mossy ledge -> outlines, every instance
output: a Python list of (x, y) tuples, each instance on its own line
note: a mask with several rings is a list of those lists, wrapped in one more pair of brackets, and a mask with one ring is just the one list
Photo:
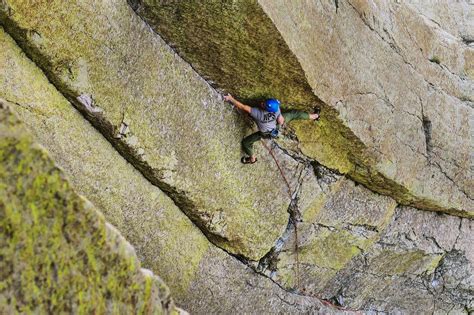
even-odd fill
[(151, 272), (141, 268), (133, 248), (114, 227), (108, 224), (91, 203), (75, 193), (61, 171), (57, 168), (44, 150), (34, 143), (21, 124), (5, 104), (0, 103), (0, 230), (3, 236), (0, 240), (0, 291), (0, 313), (98, 313), (121, 314), (125, 313), (148, 314), (169, 314), (179, 312), (175, 308), (168, 289), (164, 283)]

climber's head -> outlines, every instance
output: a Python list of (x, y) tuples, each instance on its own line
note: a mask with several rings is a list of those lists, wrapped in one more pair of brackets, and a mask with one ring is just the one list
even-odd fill
[(266, 101), (262, 102), (262, 108), (269, 112), (270, 112), (274, 113), (278, 111), (280, 106), (280, 101), (276, 99), (267, 99)]

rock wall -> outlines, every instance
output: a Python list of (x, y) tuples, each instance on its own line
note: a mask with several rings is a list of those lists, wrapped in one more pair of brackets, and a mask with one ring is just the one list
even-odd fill
[(384, 311), (415, 313), (470, 314), (474, 306), (474, 287), (473, 258), (473, 221), (468, 219), (422, 212), (412, 208), (398, 207), (389, 225), (374, 245), (369, 250), (362, 250), (361, 254), (354, 259), (329, 282), (325, 284), (324, 290), (326, 297), (332, 297), (336, 300), (352, 305), (356, 308)]
[[(0, 94), (70, 178), (75, 189), (92, 201), (135, 247), (140, 261), (166, 281), (179, 306), (194, 313), (341, 313), (353, 310), (412, 313), (437, 312), (469, 313), (474, 307), (474, 272), (472, 210), (472, 172), (469, 168), (469, 119), (472, 113), (469, 57), (448, 59), (451, 50), (468, 55), (472, 49), (455, 39), (449, 49), (435, 51), (441, 63), (424, 60), (433, 54), (427, 47), (423, 56), (413, 52), (400, 23), (411, 21), (412, 29), (427, 24), (417, 36), (432, 38), (432, 48), (442, 39), (420, 15), (418, 6), (365, 2), (289, 3), (243, 1), (173, 2), (167, 3), (124, 1), (93, 1), (36, 3), (33, 11), (29, 1), (2, 1), (0, 20), (6, 31), (0, 30)], [(241, 138), (250, 130), (209, 84), (233, 92), (247, 101), (269, 95), (280, 97), (288, 108), (309, 108), (316, 103), (324, 109), (321, 123), (295, 122), (285, 136), (268, 144), (289, 182), (290, 194), (269, 153), (258, 145), (259, 162), (251, 167), (239, 165)], [(407, 114), (401, 84), (392, 76), (397, 70), (427, 105), (421, 114), (415, 110)], [(341, 97), (361, 86), (386, 90), (392, 106), (368, 102), (379, 90)], [(132, 7), (192, 65), (186, 63), (132, 11)], [(377, 34), (386, 30), (400, 47), (396, 50)], [(396, 138), (413, 140), (413, 153), (406, 153)], [(445, 122), (432, 119), (432, 111), (440, 110), (450, 118)], [(407, 204), (457, 215), (435, 214), (399, 204)], [(399, 115), (405, 127), (395, 126), (390, 115)], [(373, 50), (372, 62), (363, 59), (362, 50)], [(370, 109), (377, 112), (372, 118), (358, 117)], [(348, 25), (356, 26), (356, 33), (349, 33)], [(325, 35), (317, 38), (304, 37), (314, 33)], [(394, 82), (393, 90), (384, 86)], [(428, 157), (423, 153), (430, 145)]]
[(244, 134), (244, 126), (218, 97), (217, 93), (213, 90), (157, 36), (149, 28), (124, 1), (94, 1), (90, 0), (65, 6), (62, 1), (37, 3), (32, 13), (29, 1), (6, 1), (0, 18), (6, 29), (43, 70), (54, 85), (108, 138), (110, 142), (154, 184), (166, 191), (196, 224), (215, 242), (233, 253), (256, 259), (263, 255), (286, 226), (288, 215), (285, 211), (289, 200), (278, 174), (271, 169), (271, 160), (267, 157), (251, 171), (240, 164), (240, 139)]
[(186, 59), (201, 73), (215, 82), (216, 86), (250, 99), (260, 98), (263, 91), (282, 100), (286, 108), (310, 108), (319, 102), (323, 109), (323, 118), (320, 125), (302, 124), (296, 130), (303, 152), (329, 167), (337, 169), (378, 192), (391, 196), (401, 203), (425, 209), (440, 211), (471, 217), (473, 212), (469, 117), (472, 117), (473, 81), (469, 74), (473, 70), (472, 50), (460, 36), (428, 20), (407, 2), (379, 1), (297, 1), (239, 1), (235, 2), (209, 1), (203, 4), (199, 1), (157, 3), (151, 0), (131, 1), (136, 11)]
[(169, 286), (178, 304), (190, 312), (199, 314), (216, 313), (228, 313), (237, 310), (244, 313), (284, 312), (288, 313), (315, 312), (333, 313), (332, 309), (322, 304), (318, 299), (298, 295), (287, 292), (269, 279), (258, 275), (242, 262), (210, 243), (205, 236), (184, 214), (166, 194), (152, 184), (117, 152), (113, 146), (57, 91), (44, 74), (22, 51), (4, 31), (0, 29), (0, 43), (3, 48), (0, 52), (0, 64), (5, 65), (5, 71), (0, 72), (0, 99), (6, 99), (18, 116), (23, 120), (28, 128), (47, 149), (56, 162), (69, 175), (72, 185), (102, 210), (107, 220), (119, 229), (135, 248), (143, 265), (160, 275)]
[(177, 313), (165, 284), (149, 270), (142, 269), (133, 248), (114, 227), (105, 222), (104, 218), (89, 201), (77, 194), (65, 178), (61, 170), (56, 167), (44, 149), (36, 144), (4, 102), (0, 102), (0, 227), (1, 234), (0, 243), (0, 312), (4, 314), (27, 313), (136, 313), (159, 314)]
[[(394, 313), (430, 313), (441, 312), (468, 313), (472, 310), (474, 293), (473, 226), (472, 220), (420, 211), (412, 208), (397, 207), (393, 199), (378, 195), (341, 177), (326, 189), (319, 200), (311, 205), (302, 215), (302, 222), (298, 224), (298, 239), (290, 232), (277, 254), (273, 253), (270, 262), (265, 265), (267, 274), (287, 287), (300, 287), (307, 294), (320, 296), (335, 303), (357, 309)], [(298, 259), (300, 266), (299, 275), (295, 273), (295, 263)], [(298, 244), (298, 258), (294, 250), (296, 240)]]

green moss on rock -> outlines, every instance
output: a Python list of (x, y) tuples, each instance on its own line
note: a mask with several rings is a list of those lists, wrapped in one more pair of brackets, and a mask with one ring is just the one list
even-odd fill
[[(287, 207), (290, 201), (285, 192), (286, 187), (268, 154), (262, 155), (259, 163), (250, 169), (240, 164), (241, 150), (240, 141), (248, 132), (241, 119), (219, 98), (217, 93), (168, 47), (133, 11), (126, 2), (100, 2), (90, 0), (65, 6), (63, 1), (36, 3), (32, 11), (29, 1), (5, 1), (6, 10), (0, 10), (0, 21), (29, 57), (40, 67), (55, 86), (113, 145), (135, 167), (152, 183), (168, 194), (173, 200), (214, 243), (233, 253), (257, 260), (262, 257), (284, 229), (288, 219)], [(121, 133), (126, 126), (127, 132)]]
[(303, 261), (310, 262), (318, 266), (329, 269), (338, 270), (342, 269), (349, 260), (353, 257), (361, 252), (360, 247), (363, 247), (364, 240), (355, 237), (346, 231), (339, 231), (333, 232), (326, 230), (321, 233), (308, 244), (306, 244), (300, 248), (301, 252), (301, 258)]
[[(470, 115), (467, 105), (457, 114), (461, 104), (438, 93), (432, 101), (420, 100), (434, 93), (427, 92), (425, 78), (413, 75), (397, 53), (387, 49), (387, 44), (364, 19), (367, 8), (363, 3), (342, 3), (336, 11), (331, 3), (248, 0), (234, 2), (218, 1), (173, 1), (159, 4), (152, 0), (129, 0), (133, 8), (204, 77), (210, 79), (217, 88), (229, 91), (249, 102), (270, 96), (280, 98), (284, 109), (310, 109), (316, 105), (322, 107), (322, 119), (317, 125), (304, 122), (295, 123), (296, 134), (301, 143), (300, 147), (303, 152), (326, 166), (347, 174), (353, 179), (380, 193), (390, 195), (401, 204), (468, 217), (474, 217), (472, 201), (469, 190), (469, 155), (468, 150), (448, 150), (440, 155), (440, 160), (457, 162), (451, 164), (443, 163), (444, 170), (449, 169), (448, 176), (428, 162), (424, 153), (424, 136), (420, 129), (421, 113), (412, 114), (413, 107), (406, 104), (425, 103), (425, 116), (432, 104), (441, 104), (444, 109), (461, 118)], [(468, 147), (467, 120), (461, 125), (446, 123), (444, 118), (439, 118), (438, 124), (447, 130), (436, 134), (437, 141), (443, 144), (443, 148), (449, 148), (455, 142), (460, 144), (452, 147)], [(382, 14), (386, 18), (405, 23), (393, 10)], [(413, 35), (398, 31), (393, 35), (411, 39)], [(454, 125), (459, 135), (451, 138), (447, 136)], [(458, 185), (453, 186), (449, 178), (459, 178)], [(403, 128), (396, 122), (403, 116)], [(450, 80), (439, 84), (453, 86)], [(357, 33), (346, 31), (357, 26)], [(377, 60), (377, 67), (367, 60)], [(425, 77), (431, 77), (431, 72), (424, 72)], [(371, 12), (375, 17), (382, 12)], [(436, 108), (430, 116), (436, 116)], [(416, 148), (412, 153), (414, 139)], [(400, 129), (405, 130), (396, 137)]]
[(107, 225), (103, 218), (89, 202), (75, 193), (68, 182), (43, 149), (33, 144), (19, 122), (2, 103), (0, 107), (0, 184), (0, 229), (1, 233), (0, 244), (0, 296), (0, 313), (120, 313), (167, 313), (173, 306), (166, 288), (156, 276), (143, 272), (132, 248), (113, 228)]
[(165, 3), (158, 5), (152, 0), (139, 1), (131, 0), (132, 5), (168, 42), (176, 44), (175, 48), (188, 60), (192, 61), (193, 66), (206, 77), (212, 78), (218, 85), (223, 86), (230, 92), (248, 100), (256, 100), (260, 98), (271, 97), (281, 98), (292, 104), (309, 104), (318, 100), (315, 96), (308, 98), (311, 93), (311, 88), (306, 82), (300, 65), (279, 34), (272, 22), (265, 14), (256, 1), (248, 0), (229, 2), (217, 0), (202, 2), (194, 0), (190, 1)]
[(389, 275), (420, 274), (425, 273), (432, 273), (434, 269), (439, 263), (443, 256), (442, 254), (436, 255), (428, 255), (427, 253), (420, 250), (416, 250), (403, 252), (399, 252), (388, 250), (383, 250), (371, 260), (370, 271), (378, 274)]
[[(337, 279), (338, 273), (351, 263), (355, 257), (368, 251), (379, 239), (381, 234), (393, 217), (396, 203), (392, 198), (376, 194), (344, 177), (340, 177), (337, 181), (331, 183), (328, 188), (321, 192), (305, 210), (302, 214), (303, 221), (298, 224), (298, 258), (300, 266), (300, 281), (302, 288), (313, 293), (322, 293), (326, 284)], [(276, 266), (277, 281), (288, 287), (294, 288), (299, 283), (296, 279), (296, 267), (295, 238), (293, 233), (277, 259)]]
[(205, 237), (167, 196), (149, 182), (113, 148), (101, 134), (88, 123), (48, 80), (44, 74), (22, 51), (11, 38), (0, 27), (0, 64), (5, 66), (0, 74), (0, 99), (10, 100), (9, 105), (41, 145), (45, 147), (56, 164), (64, 169), (76, 191), (83, 195), (101, 210), (107, 221), (114, 225), (135, 248), (143, 265), (152, 270), (168, 283), (176, 301), (183, 298), (195, 276), (201, 260), (211, 245)]

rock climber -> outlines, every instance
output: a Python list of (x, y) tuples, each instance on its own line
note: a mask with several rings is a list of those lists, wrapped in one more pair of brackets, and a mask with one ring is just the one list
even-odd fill
[(257, 160), (253, 151), (253, 144), (263, 138), (276, 138), (278, 135), (277, 123), (280, 127), (293, 120), (319, 120), (320, 116), (319, 113), (308, 113), (303, 111), (293, 110), (287, 112), (281, 113), (280, 108), (280, 101), (276, 99), (268, 99), (260, 103), (258, 107), (252, 107), (244, 104), (235, 99), (232, 95), (229, 94), (223, 97), (227, 101), (231, 103), (239, 109), (251, 116), (256, 123), (258, 128), (258, 131), (242, 139), (242, 145), (243, 151), (248, 155), (242, 157), (241, 162), (245, 164), (254, 164)]

